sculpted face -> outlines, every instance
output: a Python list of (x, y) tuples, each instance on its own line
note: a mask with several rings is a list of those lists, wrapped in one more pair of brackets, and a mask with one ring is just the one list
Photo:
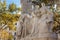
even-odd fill
[(46, 5), (43, 3), (41, 3), (42, 8), (44, 6)]

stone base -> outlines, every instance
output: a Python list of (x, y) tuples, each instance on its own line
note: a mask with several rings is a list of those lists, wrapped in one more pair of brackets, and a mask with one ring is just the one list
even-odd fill
[(57, 38), (23, 38), (25, 39), (20, 39), (23, 40), (57, 40)]
[(36, 39), (32, 39), (35, 40), (57, 40), (57, 38), (34, 38)]

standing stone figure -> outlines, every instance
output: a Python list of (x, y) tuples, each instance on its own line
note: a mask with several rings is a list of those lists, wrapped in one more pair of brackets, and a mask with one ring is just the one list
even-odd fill
[[(26, 26), (25, 25), (26, 23), (24, 23), (25, 21), (25, 19), (28, 20), (27, 22), (29, 21), (30, 18), (29, 17), (28, 18), (26, 14), (28, 14), (28, 15), (31, 14), (32, 11), (32, 4), (31, 4), (32, 3), (31, 0), (21, 0), (22, 12), (21, 12), (21, 17), (19, 18), (19, 21), (17, 22), (17, 32), (16, 32), (16, 35), (17, 37), (16, 40), (20, 40), (22, 38), (26, 36), (26, 33), (25, 33), (26, 32)], [(28, 34), (30, 33), (27, 32)], [(23, 33), (22, 31), (24, 31)], [(27, 17), (27, 18), (26, 18)], [(28, 26), (28, 25), (27, 25)], [(25, 33), (25, 34), (24, 34)]]
[[(38, 37), (39, 38), (38, 40), (57, 40), (57, 34), (52, 31), (52, 28), (53, 28), (53, 13), (45, 5), (44, 3), (41, 3), (42, 7), (41, 8), (35, 11), (34, 15), (35, 14), (35, 19), (34, 20), (36, 21), (34, 23), (35, 25), (34, 25), (35, 31), (34, 32), (37, 33), (35, 35), (37, 34), (38, 36), (36, 38)], [(36, 30), (38, 30), (37, 32)], [(37, 40), (37, 39), (36, 40)]]

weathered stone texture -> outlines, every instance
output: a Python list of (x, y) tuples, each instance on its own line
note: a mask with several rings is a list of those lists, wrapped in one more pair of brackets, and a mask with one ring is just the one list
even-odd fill
[[(53, 28), (53, 13), (48, 8), (46, 8), (46, 6), (43, 5), (40, 9), (37, 10), (35, 10), (35, 12), (33, 13), (33, 15), (25, 14), (21, 16), (18, 24), (18, 28), (17, 28), (17, 40), (57, 40), (57, 34), (53, 32), (52, 32), (52, 28)], [(26, 12), (29, 13), (29, 11), (27, 10), (26, 9), (30, 9), (30, 8), (27, 8), (27, 6), (26, 5), (28, 5), (28, 4), (24, 4), (25, 3), (25, 1), (27, 2), (27, 0), (21, 0), (21, 1), (24, 1), (24, 3), (22, 3), (23, 4), (22, 6), (24, 6), (24, 7), (22, 7), (23, 9), (22, 11), (26, 13)], [(26, 6), (26, 9), (23, 8)], [(25, 10), (25, 11), (24, 10)], [(34, 15), (34, 16), (33, 15)], [(19, 29), (20, 28), (20, 29)]]
[(24, 13), (29, 14), (32, 12), (32, 2), (31, 2), (28, 0), (21, 0), (22, 12), (22, 14), (26, 14)]

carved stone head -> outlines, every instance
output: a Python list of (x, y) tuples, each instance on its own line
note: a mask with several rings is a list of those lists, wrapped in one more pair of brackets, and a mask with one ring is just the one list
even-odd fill
[(44, 5), (45, 7), (45, 3), (41, 3), (42, 8)]

